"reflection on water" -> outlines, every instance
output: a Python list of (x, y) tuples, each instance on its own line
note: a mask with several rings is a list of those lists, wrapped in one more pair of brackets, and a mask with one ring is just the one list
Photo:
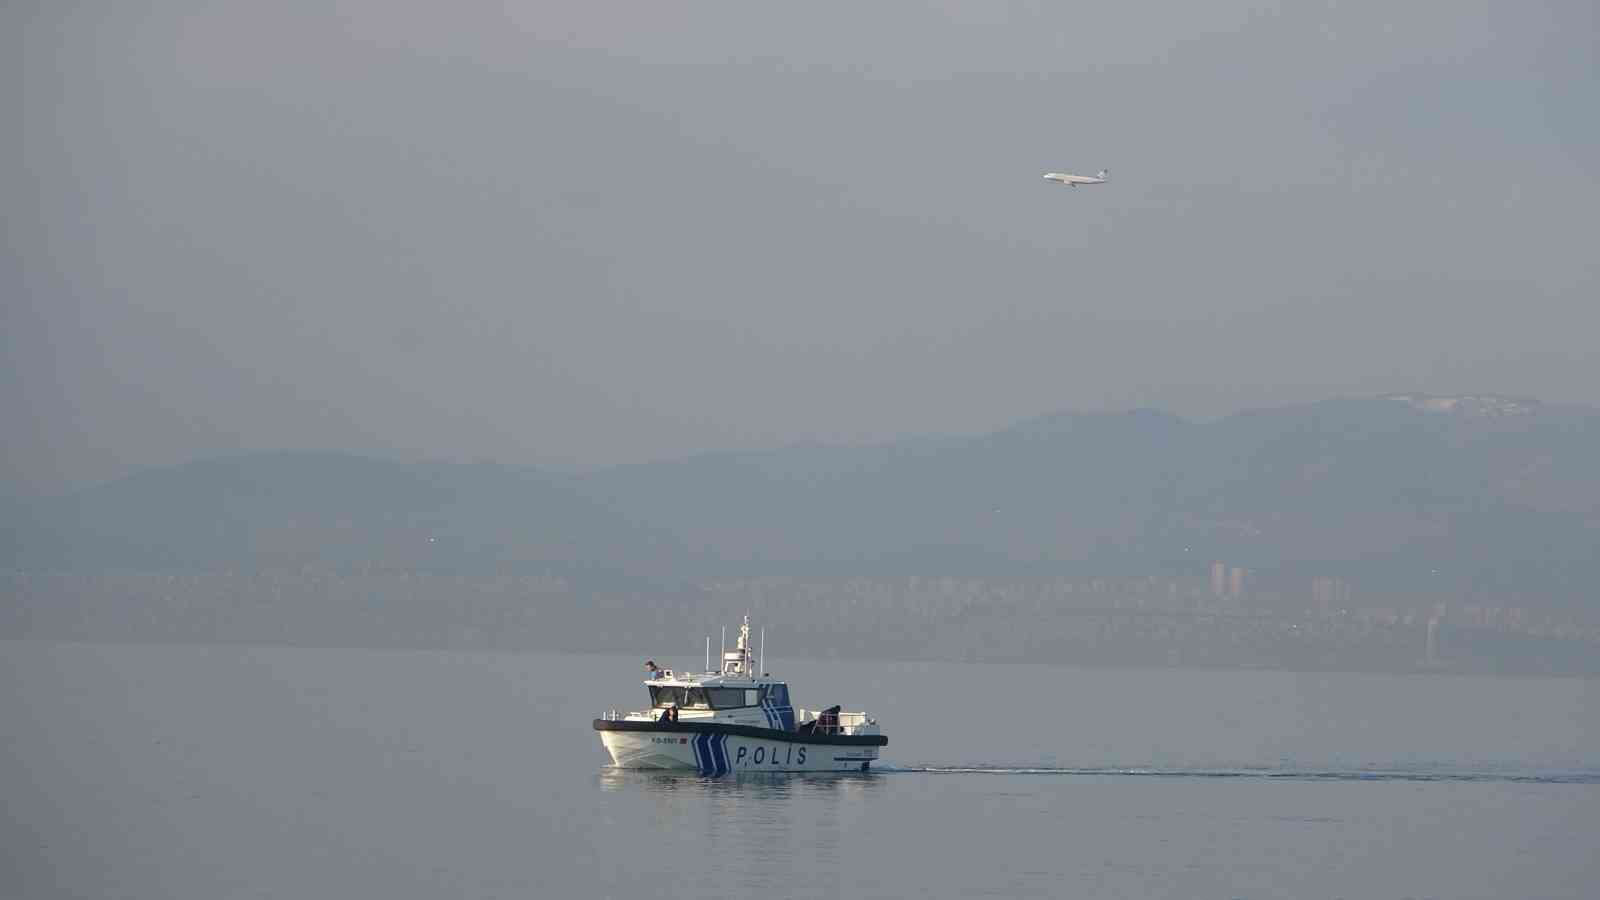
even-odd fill
[(706, 873), (663, 862), (662, 870), (671, 872), (676, 885), (700, 896), (727, 895), (731, 882), (751, 892), (790, 896), (836, 896), (841, 888), (838, 871), (850, 863), (855, 844), (850, 837), (854, 825), (884, 799), (885, 779), (872, 773), (755, 773), (734, 777), (706, 777), (690, 772), (677, 773), (604, 768), (592, 779), (602, 795), (596, 800), (604, 818), (612, 810), (631, 817), (630, 826), (652, 836), (646, 843), (659, 859), (712, 858), (722, 868), (723, 878), (698, 882)]
[(628, 790), (669, 794), (681, 792), (698, 796), (723, 796), (731, 792), (742, 797), (780, 799), (796, 796), (819, 798), (830, 794), (854, 799), (870, 796), (881, 788), (882, 776), (878, 773), (774, 773), (758, 772), (732, 776), (710, 777), (687, 771), (672, 772), (603, 767), (594, 777), (601, 790), (610, 791)]

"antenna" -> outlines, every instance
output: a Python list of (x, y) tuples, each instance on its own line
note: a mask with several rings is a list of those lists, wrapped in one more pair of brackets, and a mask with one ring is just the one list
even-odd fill
[(711, 671), (709, 667), (709, 635), (707, 635), (705, 639), (705, 667), (704, 671), (709, 673)]
[(719, 650), (719, 670), (725, 669), (726, 659), (726, 651), (725, 647), (726, 639), (726, 627), (724, 623), (721, 629), (721, 640)]
[(766, 671), (764, 663), (764, 626), (760, 633), (760, 658), (759, 671), (764, 675)]

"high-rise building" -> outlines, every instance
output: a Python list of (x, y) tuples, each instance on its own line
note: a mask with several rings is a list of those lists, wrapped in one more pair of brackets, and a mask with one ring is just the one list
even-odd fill
[(1324, 617), (1331, 615), (1334, 605), (1334, 592), (1335, 580), (1327, 577), (1318, 577), (1313, 580), (1312, 589), (1312, 606), (1317, 614)]
[(1214, 596), (1219, 597), (1223, 596), (1226, 590), (1227, 574), (1227, 566), (1221, 561), (1212, 563), (1211, 574), (1211, 591)]
[(1235, 599), (1239, 598), (1243, 595), (1245, 586), (1246, 570), (1241, 567), (1234, 567), (1231, 571), (1229, 581), (1229, 596)]
[(1336, 610), (1349, 609), (1351, 596), (1350, 585), (1339, 578), (1319, 577), (1312, 580), (1312, 605), (1317, 614), (1324, 616), (1332, 615)]

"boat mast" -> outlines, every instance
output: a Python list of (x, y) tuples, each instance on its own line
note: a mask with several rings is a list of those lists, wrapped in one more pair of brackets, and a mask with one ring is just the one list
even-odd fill
[(723, 652), (722, 674), (736, 674), (753, 678), (752, 671), (755, 664), (755, 657), (752, 651), (749, 621), (747, 614), (741, 623), (739, 636), (734, 650)]

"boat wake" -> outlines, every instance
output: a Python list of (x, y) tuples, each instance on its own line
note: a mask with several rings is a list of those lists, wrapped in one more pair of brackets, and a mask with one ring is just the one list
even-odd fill
[(1457, 782), (1547, 784), (1600, 784), (1600, 770), (1525, 771), (1407, 768), (1345, 769), (1283, 768), (1220, 768), (1072, 767), (979, 764), (971, 765), (899, 765), (880, 763), (876, 771), (892, 774), (965, 775), (996, 775), (1169, 778), (1178, 779), (1230, 779), (1351, 782)]

